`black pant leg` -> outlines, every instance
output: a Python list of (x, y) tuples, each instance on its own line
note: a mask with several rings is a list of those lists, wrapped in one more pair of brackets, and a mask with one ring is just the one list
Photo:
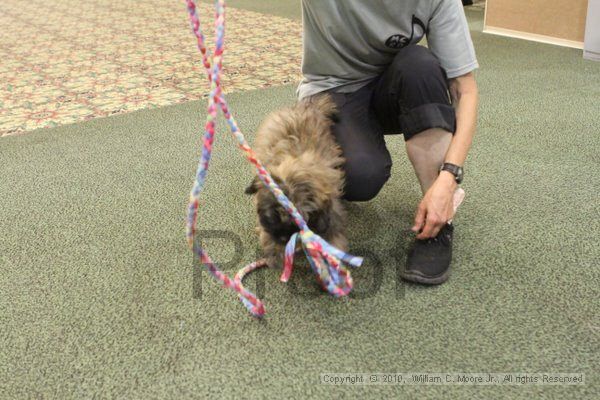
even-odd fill
[(392, 63), (377, 81), (375, 88), (371, 105), (383, 127), (386, 134), (397, 133), (403, 133), (406, 141), (418, 133), (433, 128), (441, 128), (454, 134), (456, 122), (455, 111), (451, 104), (448, 89), (448, 82), (445, 72), (436, 57), (425, 47), (416, 45), (410, 45), (400, 51)]
[(345, 181), (344, 198), (350, 201), (365, 201), (373, 199), (379, 192), (390, 176), (392, 162), (390, 154), (385, 145), (383, 134), (383, 129), (369, 104), (373, 93), (373, 85), (369, 85), (353, 93), (330, 93), (339, 110), (339, 122), (334, 125), (333, 132), (342, 149), (345, 160), (344, 170), (345, 174)]

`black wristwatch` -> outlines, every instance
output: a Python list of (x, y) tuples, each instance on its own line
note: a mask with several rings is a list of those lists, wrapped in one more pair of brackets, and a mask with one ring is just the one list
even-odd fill
[(459, 183), (460, 185), (463, 180), (463, 168), (454, 164), (450, 163), (444, 163), (440, 168), (440, 172), (443, 171), (447, 171), (454, 175), (455, 179), (458, 185)]

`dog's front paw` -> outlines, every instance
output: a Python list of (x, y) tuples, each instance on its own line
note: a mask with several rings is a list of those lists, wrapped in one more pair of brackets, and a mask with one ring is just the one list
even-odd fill
[(284, 260), (283, 255), (275, 255), (271, 254), (273, 255), (267, 255), (265, 258), (266, 264), (271, 268), (278, 269), (282, 269), (283, 267)]

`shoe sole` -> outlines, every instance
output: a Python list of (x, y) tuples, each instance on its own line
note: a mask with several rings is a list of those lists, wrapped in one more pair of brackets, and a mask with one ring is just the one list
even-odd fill
[(448, 268), (443, 274), (434, 277), (426, 276), (416, 271), (403, 271), (401, 274), (401, 278), (407, 281), (428, 285), (438, 285), (443, 283), (448, 280), (450, 272)]

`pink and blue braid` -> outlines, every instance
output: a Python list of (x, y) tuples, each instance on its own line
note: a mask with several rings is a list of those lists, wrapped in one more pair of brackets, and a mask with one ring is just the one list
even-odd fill
[(197, 44), (202, 56), (202, 60), (211, 84), (202, 153), (193, 187), (190, 194), (187, 223), (187, 236), (188, 244), (211, 274), (225, 286), (234, 290), (253, 316), (260, 317), (264, 315), (264, 307), (261, 301), (242, 285), (242, 279), (248, 273), (264, 265), (262, 261), (253, 263), (245, 267), (232, 279), (222, 272), (212, 261), (208, 255), (194, 240), (198, 216), (199, 196), (205, 182), (210, 161), (216, 126), (217, 106), (220, 107), (239, 146), (245, 153), (248, 160), (254, 165), (261, 180), (293, 218), (300, 230), (299, 235), (294, 233), (286, 247), (283, 281), (287, 281), (291, 273), (296, 240), (300, 238), (309, 263), (323, 287), (336, 297), (346, 295), (351, 291), (353, 284), (351, 275), (344, 265), (361, 266), (362, 258), (350, 255), (332, 246), (320, 237), (311, 231), (298, 211), (275, 182), (257, 158), (245, 139), (229, 109), (221, 88), (221, 80), (225, 25), (225, 0), (215, 0), (216, 13), (215, 20), (215, 49), (211, 65), (194, 0), (186, 0), (192, 30), (197, 39)]

